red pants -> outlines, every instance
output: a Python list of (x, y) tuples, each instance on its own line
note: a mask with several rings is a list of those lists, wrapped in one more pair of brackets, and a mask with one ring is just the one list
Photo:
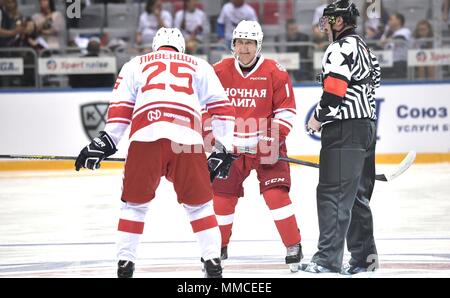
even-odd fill
[[(213, 197), (205, 153), (174, 153), (172, 149), (172, 141), (167, 139), (161, 139), (151, 142), (141, 142), (133, 141), (130, 145), (125, 165), (122, 196), (122, 200), (133, 203), (147, 203), (155, 197), (155, 192), (160, 182), (161, 177), (165, 176), (169, 181), (173, 182), (174, 187), (179, 203), (191, 204), (202, 204), (208, 202)], [(189, 152), (194, 152), (194, 146), (186, 146), (192, 150)]]
[[(244, 196), (243, 182), (250, 174), (251, 170), (255, 169), (257, 173), (257, 177), (260, 183), (260, 193), (262, 193), (269, 189), (277, 187), (285, 187), (289, 191), (291, 184), (289, 163), (283, 161), (279, 161), (274, 164), (260, 164), (259, 158), (252, 156), (243, 154), (236, 160), (231, 165), (229, 177), (226, 179), (215, 178), (213, 185), (214, 194), (217, 195), (239, 197)], [(280, 156), (286, 156), (286, 148), (284, 144), (280, 149)]]

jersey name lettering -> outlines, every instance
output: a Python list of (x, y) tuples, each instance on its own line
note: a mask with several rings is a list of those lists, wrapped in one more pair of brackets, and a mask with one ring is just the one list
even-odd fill
[(255, 99), (264, 99), (267, 93), (267, 89), (253, 89), (233, 88), (226, 88), (226, 93), (231, 101), (233, 106), (238, 107), (256, 107), (256, 103)]
[(198, 65), (198, 63), (195, 58), (185, 55), (181, 53), (163, 52), (158, 52), (154, 53), (151, 53), (140, 57), (140, 64), (146, 63), (152, 61), (166, 59), (181, 61), (192, 64), (193, 65)]

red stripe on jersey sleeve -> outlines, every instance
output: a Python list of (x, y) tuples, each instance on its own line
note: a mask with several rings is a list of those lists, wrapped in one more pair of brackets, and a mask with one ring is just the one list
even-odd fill
[(108, 110), (108, 119), (114, 118), (118, 118), (131, 119), (134, 107), (124, 106), (110, 106)]
[(133, 220), (120, 219), (119, 222), (118, 226), (118, 230), (120, 231), (137, 234), (142, 234), (143, 232), (144, 226), (144, 222), (132, 221)]
[(349, 84), (345, 81), (341, 79), (330, 76), (328, 76), (324, 81), (324, 91), (335, 95), (340, 97), (344, 97), (346, 93), (348, 85)]
[(230, 121), (234, 121), (235, 119), (234, 117), (230, 116), (218, 116), (214, 115), (211, 119), (211, 121), (214, 120)]
[(297, 114), (295, 109), (291, 108), (280, 108), (278, 109), (273, 112), (274, 114), (275, 115), (279, 113), (288, 111), (294, 114), (295, 115)]
[(209, 115), (214, 116), (226, 116), (235, 117), (235, 110), (233, 106), (231, 105), (224, 105), (222, 106), (218, 106), (209, 108), (208, 111)]
[(292, 124), (289, 122), (283, 119), (277, 118), (276, 118), (273, 120), (279, 121), (280, 124), (286, 127), (290, 130), (292, 128)]
[(128, 125), (131, 123), (131, 119), (130, 121), (122, 120), (109, 120), (105, 123), (109, 124), (110, 123), (120, 123)]
[(213, 107), (217, 105), (224, 105), (224, 104), (228, 105), (232, 104), (227, 100), (216, 100), (218, 101), (211, 102), (206, 104), (206, 110), (208, 110)]
[(191, 225), (194, 233), (200, 232), (208, 229), (213, 228), (218, 226), (217, 220), (214, 214), (209, 216), (205, 217), (192, 221), (191, 220)]

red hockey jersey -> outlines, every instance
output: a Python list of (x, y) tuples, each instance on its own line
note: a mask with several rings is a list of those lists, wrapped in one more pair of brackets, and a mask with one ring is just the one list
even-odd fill
[[(243, 149), (248, 152), (256, 151), (259, 140), (271, 135), (270, 132), (275, 127), (279, 127), (279, 134), (281, 138), (285, 138), (292, 128), (296, 111), (295, 100), (292, 87), (292, 83), (288, 74), (284, 68), (275, 61), (261, 56), (252, 71), (247, 74), (243, 74), (237, 60), (233, 58), (226, 58), (214, 65), (214, 69), (236, 111), (236, 120), (233, 144), (237, 150)], [(202, 116), (206, 122), (207, 115), (206, 113)], [(205, 124), (205, 129), (210, 125)]]

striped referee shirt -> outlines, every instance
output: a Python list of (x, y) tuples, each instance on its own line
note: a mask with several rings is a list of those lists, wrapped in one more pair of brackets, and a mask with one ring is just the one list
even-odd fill
[(316, 105), (315, 118), (324, 124), (337, 120), (369, 118), (370, 119), (376, 119), (375, 89), (380, 86), (381, 72), (378, 60), (368, 48), (364, 41), (352, 29), (343, 32), (337, 40), (329, 45), (322, 60), (322, 71), (323, 93), (320, 102)]

